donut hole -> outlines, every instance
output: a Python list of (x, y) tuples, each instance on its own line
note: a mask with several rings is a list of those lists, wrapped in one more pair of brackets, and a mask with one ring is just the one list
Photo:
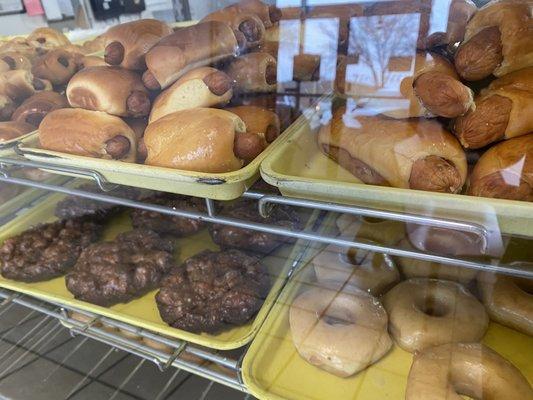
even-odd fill
[(446, 316), (449, 312), (448, 306), (441, 300), (433, 296), (429, 295), (418, 299), (415, 302), (415, 306), (417, 310), (429, 316), (436, 317), (442, 317)]

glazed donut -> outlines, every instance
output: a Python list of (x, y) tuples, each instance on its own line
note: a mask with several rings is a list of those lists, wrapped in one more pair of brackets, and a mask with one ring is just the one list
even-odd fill
[(312, 260), (312, 264), (318, 281), (331, 287), (340, 288), (344, 286), (352, 286), (367, 291), (373, 295), (380, 295), (399, 281), (399, 273), (396, 267), (390, 258), (379, 253), (370, 252), (353, 248), (345, 248), (333, 245), (329, 245)]
[(385, 295), (383, 299), (383, 304), (388, 313), (390, 321), (389, 330), (400, 347), (409, 352), (419, 351), (429, 347), (452, 342), (470, 341), (475, 342), (481, 340), (488, 326), (488, 316), (482, 304), (461, 285), (455, 282), (432, 279), (410, 279), (400, 283)]
[(56, 49), (48, 52), (44, 55), (38, 58), (34, 64), (32, 69), (32, 73), (39, 78), (47, 79), (55, 85), (62, 85), (67, 83), (77, 71), (79, 62), (81, 58), (72, 53), (62, 49)]
[(533, 337), (533, 281), (530, 280), (498, 275), (484, 272), (478, 276), (478, 284), (483, 302), (491, 319), (497, 322), (529, 335)]
[[(406, 278), (430, 278), (448, 280), (454, 281), (465, 284), (469, 283), (478, 275), (476, 270), (453, 265), (449, 265), (404, 257), (395, 257), (395, 258), (402, 273)], [(400, 246), (403, 250), (407, 248), (412, 249), (408, 241), (404, 239), (400, 242)]]
[(346, 236), (351, 236), (360, 239), (367, 239), (380, 244), (389, 245), (396, 245), (401, 239), (405, 237), (405, 225), (403, 222), (373, 218), (356, 216), (348, 214), (343, 214), (337, 218), (336, 223), (338, 229), (340, 233)]
[(408, 377), (405, 400), (458, 400), (467, 396), (472, 399), (503, 400), (533, 400), (533, 392), (527, 380), (513, 364), (491, 349), (480, 343), (456, 343), (442, 345), (427, 349), (415, 355)]
[(340, 292), (321, 288), (313, 288), (301, 294), (295, 299), (290, 307), (289, 320), (293, 342), (299, 354), (308, 362), (335, 375), (342, 377), (348, 377), (366, 368), (380, 359), (388, 352), (392, 345), (392, 341), (387, 332), (387, 315), (383, 307), (375, 297), (359, 289), (348, 289)]

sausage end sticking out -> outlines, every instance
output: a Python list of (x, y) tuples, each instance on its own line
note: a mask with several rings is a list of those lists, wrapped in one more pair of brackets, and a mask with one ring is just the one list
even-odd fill
[(39, 126), (42, 120), (46, 116), (46, 112), (39, 112), (35, 111), (37, 112), (30, 113), (25, 117), (24, 121), (29, 124), (34, 126), (37, 127)]
[(265, 72), (265, 79), (267, 84), (272, 85), (277, 83), (277, 65), (273, 63), (267, 65)]
[(504, 137), (509, 120), (512, 106), (512, 101), (505, 97), (497, 95), (492, 95), (477, 101), (475, 110), (471, 110), (464, 115), (456, 119), (454, 125), (454, 131), (461, 143), (466, 148), (477, 149), (485, 146)]
[(501, 37), (500, 30), (496, 27), (490, 27), (482, 30), (465, 43), (460, 46), (455, 56), (455, 64), (457, 71), (462, 78), (469, 81), (474, 81), (482, 79), (491, 75), (494, 70), (500, 65), (503, 59)]
[(105, 142), (106, 144), (105, 149), (108, 155), (109, 155), (114, 159), (120, 159), (127, 155), (130, 149), (131, 145), (129, 140), (126, 136), (119, 135)]
[(143, 164), (147, 157), (147, 150), (146, 146), (144, 142), (144, 138), (140, 138), (138, 142), (137, 149), (137, 161)]
[(232, 88), (232, 81), (230, 77), (225, 73), (221, 71), (216, 71), (204, 77), (203, 81), (208, 88), (213, 94), (217, 96), (221, 96), (225, 93)]
[(2, 56), (2, 60), (9, 66), (10, 70), (12, 70), (16, 69), (16, 63), (14, 59), (12, 57), (8, 56), (4, 56), (3, 58)]
[(46, 86), (44, 82), (40, 79), (38, 78), (33, 78), (32, 82), (32, 86), (33, 86), (35, 90), (39, 91), (40, 90), (44, 90)]
[(424, 106), (433, 114), (448, 118), (454, 118), (464, 114), (470, 109), (473, 104), (473, 96), (471, 90), (454, 77), (438, 72), (426, 72), (418, 77), (413, 84), (414, 91), (421, 101)]
[(499, 198), (513, 200), (533, 201), (533, 188), (525, 181), (517, 177), (518, 186), (514, 180), (511, 184), (506, 181), (506, 176), (501, 171), (497, 171), (483, 177), (479, 180), (473, 183), (468, 192), (471, 195), (484, 197)]
[(282, 10), (273, 5), (272, 5), (270, 6), (269, 7), (269, 15), (270, 21), (274, 24), (280, 20), (281, 20), (282, 16)]
[(147, 89), (151, 90), (160, 90), (161, 86), (153, 74), (148, 70), (143, 73), (142, 78), (143, 83)]
[(150, 110), (150, 101), (149, 97), (147, 93), (142, 91), (133, 91), (128, 98), (126, 103), (127, 109), (132, 115), (137, 116), (145, 116), (149, 114)]
[(124, 58), (125, 49), (123, 45), (119, 42), (110, 42), (107, 46), (106, 45), (104, 59), (107, 64), (114, 65), (120, 65)]
[(239, 53), (240, 54), (245, 51), (246, 47), (246, 39), (244, 35), (241, 31), (237, 30), (233, 30), (238, 45)]
[(68, 68), (69, 64), (69, 60), (65, 57), (63, 56), (61, 56), (57, 58), (58, 63), (62, 65), (63, 67)]
[(246, 133), (236, 133), (235, 137), (234, 146), (234, 153), (238, 158), (243, 159), (247, 163), (251, 162), (254, 158), (258, 156), (264, 149), (264, 145), (263, 140), (259, 135), (252, 133), (244, 132)]
[(268, 125), (265, 134), (266, 141), (269, 143), (273, 142), (279, 135), (280, 134), (279, 129), (279, 128), (274, 125)]
[(253, 19), (247, 19), (239, 24), (239, 31), (242, 32), (247, 42), (255, 42), (261, 39), (261, 31), (257, 24)]
[(449, 193), (457, 193), (461, 188), (463, 183), (459, 172), (453, 164), (441, 157), (431, 155), (416, 161), (413, 164), (409, 181), (410, 189)]

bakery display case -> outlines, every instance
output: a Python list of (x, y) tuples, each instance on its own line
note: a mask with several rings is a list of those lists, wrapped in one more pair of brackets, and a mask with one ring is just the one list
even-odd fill
[[(0, 287), (0, 316), (19, 306), (56, 324), (57, 332), (35, 328), (20, 336), (0, 360), (0, 398), (3, 381), (33, 348), (20, 345), (33, 336), (37, 344), (51, 342), (61, 329), (88, 343), (100, 343), (141, 360), (108, 397), (117, 398), (147, 360), (159, 368), (158, 379), (175, 370), (160, 392), (145, 398), (173, 398), (167, 391), (180, 371), (205, 378), (199, 399), (214, 398), (215, 383), (232, 389), (231, 396), (266, 399), (533, 399), (533, 132), (533, 4), (530, 0), (336, 1), (210, 1), (181, 4), (194, 19), (171, 24), (150, 18), (118, 22), (104, 33), (80, 43), (71, 43), (64, 34), (48, 27), (0, 42)], [(78, 398), (79, 382), (54, 398)], [(90, 367), (82, 381), (93, 380), (104, 359)], [(78, 346), (66, 355), (62, 364), (77, 353)], [(27, 396), (14, 390), (15, 399)]]

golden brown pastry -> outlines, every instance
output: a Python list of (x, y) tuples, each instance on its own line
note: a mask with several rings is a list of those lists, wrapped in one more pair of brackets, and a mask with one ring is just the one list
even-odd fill
[(511, 73), (494, 81), (476, 97), (475, 102), (476, 106), (465, 115), (456, 119), (454, 123), (454, 130), (456, 135), (465, 148), (477, 149), (496, 141), (524, 135), (533, 131), (533, 67), (529, 67)]
[(533, 133), (527, 135), (511, 139), (495, 145), (483, 154), (476, 164), (470, 177), (470, 184), (468, 193), (475, 196), (509, 199), (516, 200), (533, 201)]
[(18, 52), (27, 56), (28, 57), (35, 57), (37, 54), (37, 48), (25, 38), (17, 37), (10, 40), (4, 42), (0, 42), (0, 53), (13, 52)]
[(35, 130), (35, 127), (29, 124), (23, 122), (11, 121), (0, 122), (0, 143), (16, 138), (31, 132)]
[(33, 94), (38, 91), (49, 90), (53, 89), (49, 81), (34, 77), (30, 71), (22, 70), (11, 70), (0, 75), (0, 94), (4, 94), (16, 102), (22, 101)]
[(93, 39), (85, 41), (81, 46), (82, 53), (88, 55), (99, 52), (104, 51), (105, 48), (106, 34), (103, 34), (98, 36)]
[(141, 118), (123, 118), (124, 122), (126, 122), (129, 126), (134, 132), (137, 138), (137, 163), (144, 163), (147, 155), (146, 147), (144, 144), (144, 133), (148, 124), (148, 118), (145, 117)]
[(225, 110), (205, 108), (195, 108), (197, 109), (177, 111), (149, 124), (145, 132), (144, 140), (147, 150), (147, 158), (144, 164), (201, 172), (214, 173), (234, 171), (242, 167), (244, 163), (242, 159), (236, 155), (234, 150), (240, 134), (246, 133), (245, 123), (236, 115)]
[(39, 127), (39, 139), (41, 148), (61, 152), (83, 156), (132, 162), (136, 160), (137, 139), (133, 131), (121, 118), (104, 113), (104, 112), (65, 108), (53, 111), (44, 118)]
[(148, 51), (162, 38), (172, 33), (172, 28), (165, 23), (154, 19), (143, 19), (117, 25), (109, 29), (105, 35), (106, 40), (105, 51), (105, 61), (111, 65), (119, 65), (127, 69), (142, 71), (146, 69), (145, 56)]
[(232, 6), (237, 7), (244, 13), (251, 13), (257, 15), (261, 20), (265, 28), (269, 28), (278, 22), (282, 17), (282, 11), (274, 5), (269, 5), (259, 0), (242, 0), (239, 2)]
[(442, 192), (454, 193), (459, 192), (466, 180), (467, 166), (465, 153), (456, 139), (437, 122), (425, 119), (393, 120), (377, 116), (373, 117), (351, 117), (342, 106), (335, 111), (331, 122), (321, 128), (318, 138), (319, 147), (327, 155), (349, 171), (362, 181), (369, 184)]
[(231, 78), (227, 74), (212, 67), (200, 67), (186, 73), (171, 86), (165, 90), (155, 99), (150, 116), (150, 123), (170, 113), (186, 109), (201, 107), (210, 107), (227, 104), (233, 95), (232, 82)]
[(46, 27), (42, 27), (34, 30), (27, 38), (28, 41), (36, 47), (48, 49), (64, 46), (71, 44), (68, 38), (62, 33), (54, 29)]
[(231, 28), (223, 22), (211, 21), (182, 28), (160, 40), (146, 55), (145, 59), (148, 70), (143, 75), (143, 82), (148, 89), (154, 90), (167, 87), (187, 72), (195, 68), (212, 64), (236, 56), (238, 49), (237, 39)]
[[(4, 63), (8, 65), (8, 70), (14, 70), (18, 69), (31, 70), (32, 66), (32, 60), (23, 53), (19, 52), (5, 52), (0, 55), (0, 59)], [(1, 71), (4, 72), (6, 71)]]
[(90, 110), (103, 111), (113, 115), (133, 117), (141, 117), (149, 114), (151, 102), (147, 91), (136, 72), (118, 67), (104, 66), (84, 68), (74, 75), (68, 84), (66, 92), (71, 107), (78, 107)]
[(266, 93), (264, 94), (255, 94), (248, 96), (242, 96), (234, 97), (235, 101), (232, 105), (246, 105), (262, 107), (275, 113), (280, 120), (280, 132), (285, 131), (296, 119), (299, 115), (299, 111), (294, 107), (287, 104), (277, 103), (277, 97), (275, 93)]
[(499, 77), (522, 68), (533, 66), (533, 21), (530, 2), (521, 0), (500, 0), (489, 2), (476, 13), (467, 25), (464, 39), (455, 56), (455, 65), (460, 76), (466, 80), (473, 81), (482, 79), (492, 74)]
[[(302, 82), (309, 81), (315, 81), (319, 80), (320, 70), (320, 63), (321, 59), (320, 55), (312, 54), (296, 54), (293, 58), (293, 80)], [(258, 51), (268, 53), (277, 60), (279, 48), (279, 42), (270, 41), (266, 41), (261, 45), (259, 46)]]
[(64, 95), (51, 91), (42, 91), (35, 94), (25, 100), (15, 111), (12, 116), (12, 121), (24, 122), (34, 126), (38, 127), (43, 118), (50, 112), (59, 109), (69, 107), (68, 101)]
[(225, 109), (239, 116), (245, 123), (247, 132), (260, 135), (268, 143), (272, 143), (280, 134), (280, 121), (278, 116), (273, 112), (263, 107), (251, 106), (239, 106), (235, 107), (230, 107)]
[(276, 59), (267, 53), (249, 53), (235, 59), (226, 67), (226, 72), (235, 82), (234, 91), (244, 93), (271, 92), (276, 91), (277, 85), (277, 64)]
[(1, 94), (0, 95), (0, 121), (3, 121), (10, 120), (12, 115), (16, 108), (16, 104), (7, 95)]
[(81, 58), (70, 52), (62, 49), (55, 49), (48, 52), (36, 60), (31, 71), (36, 77), (48, 80), (55, 85), (62, 85), (67, 83), (76, 72), (78, 68), (78, 60)]
[(103, 58), (102, 58), (98, 56), (94, 56), (88, 55), (90, 56), (83, 56), (79, 62), (79, 66), (78, 67), (80, 70), (88, 67), (99, 66), (106, 66), (108, 65)]
[(247, 12), (239, 8), (238, 5), (232, 5), (209, 14), (201, 20), (201, 22), (216, 21), (224, 23), (230, 26), (234, 31), (241, 50), (248, 50), (256, 47), (264, 41), (265, 31), (265, 27), (262, 21), (256, 14)]

